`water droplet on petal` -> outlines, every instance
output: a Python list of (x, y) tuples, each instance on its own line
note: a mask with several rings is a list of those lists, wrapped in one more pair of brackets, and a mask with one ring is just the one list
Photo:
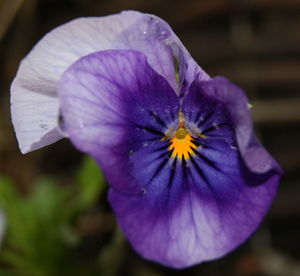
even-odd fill
[(167, 39), (170, 35), (171, 34), (169, 29), (167, 25), (163, 22), (157, 19), (152, 17), (147, 17), (149, 18), (144, 19), (138, 24), (140, 32), (143, 36), (147, 36), (147, 38), (155, 40), (157, 39), (159, 40), (163, 40)]

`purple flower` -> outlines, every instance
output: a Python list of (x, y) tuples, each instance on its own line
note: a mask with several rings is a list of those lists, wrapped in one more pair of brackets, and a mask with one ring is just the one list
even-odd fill
[[(77, 19), (55, 29), (46, 35), (35, 47), (22, 62), (12, 85), (12, 118), (22, 153), (40, 148), (61, 138), (66, 135), (78, 149), (92, 156), (103, 171), (110, 186), (109, 200), (117, 216), (119, 225), (135, 250), (146, 258), (171, 267), (180, 268), (221, 257), (245, 241), (257, 227), (269, 207), (274, 196), (282, 170), (254, 136), (247, 98), (241, 89), (221, 77), (211, 78), (196, 64), (167, 23), (155, 16), (132, 11), (127, 11), (119, 14), (106, 17)], [(58, 120), (61, 114), (60, 127)]]

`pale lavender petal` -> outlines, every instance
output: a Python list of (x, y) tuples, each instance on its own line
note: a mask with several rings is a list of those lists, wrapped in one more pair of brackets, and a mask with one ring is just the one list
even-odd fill
[(57, 141), (63, 137), (57, 128), (58, 118), (58, 101), (56, 97), (35, 93), (31, 90), (18, 85), (15, 81), (12, 86), (13, 91), (17, 85), (17, 90), (20, 95), (12, 94), (11, 101), (11, 108), (12, 118), (17, 137), (19, 143), (19, 147), (22, 153), (26, 153)]
[[(53, 30), (43, 37), (28, 55), (23, 59), (11, 89), (12, 115), (18, 139), (22, 152), (27, 152), (51, 143), (63, 137), (58, 131), (57, 126), (58, 103), (57, 98), (57, 86), (63, 72), (73, 63), (81, 57), (93, 52), (109, 49), (132, 49), (141, 51), (146, 55), (149, 63), (155, 71), (164, 76), (178, 94), (186, 92), (187, 88), (196, 76), (200, 81), (210, 79), (207, 75), (195, 62), (166, 22), (155, 16), (132, 11), (126, 11), (119, 14), (103, 17), (78, 18)], [(30, 111), (23, 107), (43, 105), (47, 106), (47, 100), (49, 105), (54, 111), (51, 115), (46, 107), (44, 114), (34, 109)], [(175, 71), (174, 60), (179, 61), (180, 80), (177, 84)], [(42, 129), (38, 122), (47, 120), (48, 131)], [(47, 135), (49, 130), (56, 135)], [(33, 97), (36, 95), (43, 95), (44, 97)], [(22, 130), (18, 122), (22, 121)], [(24, 115), (26, 120), (21, 119)]]

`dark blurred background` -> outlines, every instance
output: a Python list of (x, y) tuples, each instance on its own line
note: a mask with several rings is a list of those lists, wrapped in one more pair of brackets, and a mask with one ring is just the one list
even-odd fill
[[(52, 265), (58, 267), (51, 272), (47, 265), (39, 269), (29, 268), (20, 261), (18, 265), (14, 264), (15, 257), (2, 257), (1, 265), (6, 272), (0, 275), (104, 275), (153, 276), (176, 275), (235, 276), (300, 276), (300, 270), (300, 145), (300, 1), (295, 0), (147, 0), (6, 0), (0, 0), (0, 100), (0, 174), (9, 178), (22, 200), (30, 197), (35, 182), (40, 178), (49, 177), (58, 183), (58, 191), (73, 185), (74, 177), (83, 165), (83, 156), (72, 147), (68, 141), (63, 141), (23, 156), (19, 151), (10, 119), (9, 102), (9, 88), (20, 61), (43, 35), (51, 29), (76, 17), (108, 15), (126, 9), (133, 9), (157, 15), (168, 22), (201, 67), (211, 76), (224, 75), (244, 89), (250, 99), (257, 134), (265, 146), (282, 166), (285, 172), (278, 194), (270, 211), (259, 229), (247, 242), (232, 253), (222, 259), (206, 263), (184, 270), (176, 271), (141, 259), (130, 247), (115, 229), (114, 217), (106, 201), (105, 187), (94, 202), (70, 217), (70, 224), (79, 240), (71, 246), (72, 253), (68, 258), (71, 267), (77, 263), (84, 272), (59, 269), (64, 266), (65, 259), (57, 257)], [(12, 246), (9, 241), (4, 240), (0, 253), (7, 248), (26, 259), (26, 254)], [(39, 257), (43, 260), (51, 255), (42, 252)], [(100, 268), (88, 269), (98, 263)]]

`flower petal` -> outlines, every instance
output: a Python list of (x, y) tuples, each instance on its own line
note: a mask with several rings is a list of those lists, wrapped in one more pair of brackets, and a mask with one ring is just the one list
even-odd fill
[(228, 106), (207, 88), (206, 84), (201, 86), (193, 84), (188, 94), (184, 100), (182, 108), (185, 120), (185, 127), (192, 132), (196, 128), (200, 130), (199, 137), (194, 138), (193, 143), (197, 146), (187, 159), (171, 158), (166, 162), (161, 153), (160, 161), (153, 159), (154, 154), (149, 154), (150, 150), (140, 150), (131, 156), (131, 166), (121, 174), (128, 172), (143, 185), (144, 191), (142, 196), (132, 196), (110, 189), (109, 198), (122, 229), (135, 249), (146, 258), (174, 267), (181, 268), (221, 257), (235, 248), (249, 237), (257, 227), (269, 207), (276, 192), (278, 181), (281, 175), (281, 170), (277, 165), (262, 173), (251, 171), (246, 165), (236, 142), (236, 129), (231, 110), (227, 110)]
[(109, 198), (120, 225), (133, 247), (144, 257), (172, 267), (184, 267), (223, 256), (244, 241), (256, 228), (269, 206), (275, 193), (280, 173), (275, 167), (261, 174), (248, 170), (241, 153), (237, 149), (235, 121), (225, 102), (214, 96), (212, 89), (206, 90), (195, 82), (183, 102), (182, 110), (186, 119), (186, 129), (199, 128), (201, 132), (194, 142), (196, 147), (187, 160), (172, 157), (170, 142), (166, 137), (169, 129), (178, 124), (177, 116), (179, 109), (178, 99), (169, 84), (149, 66), (145, 56), (140, 52), (128, 50), (110, 50), (95, 53), (82, 58), (70, 67), (62, 77), (59, 94), (62, 105), (63, 128), (76, 147), (94, 157), (102, 169), (111, 187)]
[[(94, 53), (82, 58), (70, 67), (63, 75), (59, 90), (63, 122), (62, 127), (76, 147), (94, 157), (100, 165), (111, 185), (121, 191), (141, 194), (143, 188), (134, 180), (130, 174), (122, 175), (115, 172), (127, 170), (129, 158), (136, 150), (147, 147), (147, 143), (152, 144), (164, 137), (164, 132), (168, 124), (173, 121), (179, 105), (178, 98), (165, 79), (156, 73), (148, 64), (145, 56), (140, 52), (129, 50), (108, 50)], [(156, 114), (163, 111), (165, 116), (158, 118)]]
[(57, 98), (41, 94), (34, 93), (33, 91), (25, 87), (18, 86), (15, 81), (12, 86), (12, 91), (17, 90), (19, 95), (12, 94), (11, 104), (12, 118), (20, 149), (23, 154), (50, 144), (55, 142), (63, 137), (57, 128), (58, 120), (58, 102)]
[[(279, 179), (275, 176), (267, 181), (264, 186), (253, 189), (244, 186), (239, 196), (226, 203), (215, 200), (203, 198), (194, 187), (202, 183), (188, 182), (182, 183), (187, 187), (175, 192), (165, 193), (158, 197), (149, 193), (142, 197), (130, 197), (110, 188), (109, 198), (121, 228), (134, 248), (144, 257), (150, 260), (155, 261), (174, 268), (183, 268), (221, 257), (231, 251), (248, 238), (251, 233), (255, 230), (270, 204), (275, 192), (272, 184)], [(177, 200), (177, 205), (168, 203), (170, 199)], [(238, 185), (237, 189), (242, 188)]]
[[(139, 50), (145, 54), (151, 67), (167, 79), (170, 84), (178, 94), (188, 86), (196, 76), (201, 80), (209, 79), (206, 73), (196, 64), (167, 23), (155, 16), (132, 11), (126, 11), (119, 14), (103, 17), (79, 18), (63, 25), (53, 30), (43, 37), (22, 62), (12, 86), (11, 90), (12, 114), (13, 122), (22, 153), (34, 150), (51, 143), (63, 137), (57, 130), (57, 117), (58, 112), (57, 87), (60, 79), (64, 71), (79, 58), (97, 51), (109, 49), (128, 49)], [(179, 62), (180, 85), (177, 84), (174, 63), (174, 59)], [(39, 108), (30, 110), (26, 107), (44, 105), (44, 111)], [(47, 120), (47, 131), (40, 126), (39, 121), (44, 125)], [(22, 126), (18, 123), (22, 120)]]
[[(276, 171), (281, 172), (281, 169), (277, 163), (260, 143), (254, 134), (252, 121), (249, 106), (249, 102), (244, 92), (238, 87), (223, 77), (216, 77), (210, 81), (200, 82), (194, 82), (192, 90), (196, 90), (185, 98), (185, 105), (191, 110), (193, 105), (196, 110), (198, 107), (197, 101), (201, 100), (202, 93), (223, 103), (228, 111), (232, 121), (232, 124), (235, 130), (238, 147), (246, 164), (251, 171), (259, 174), (266, 173), (275, 169)], [(197, 90), (200, 93), (195, 92)]]

